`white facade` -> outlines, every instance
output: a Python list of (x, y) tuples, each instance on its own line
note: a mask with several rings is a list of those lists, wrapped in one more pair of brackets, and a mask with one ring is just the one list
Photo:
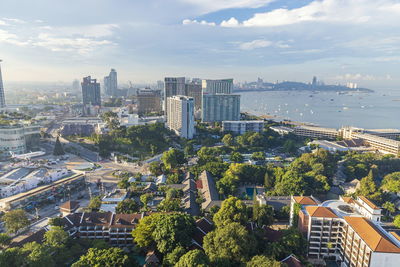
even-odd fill
[(192, 139), (195, 131), (194, 126), (194, 99), (190, 97), (179, 95), (180, 96), (175, 96), (167, 98), (167, 105), (168, 109), (167, 118), (167, 122), (168, 128), (174, 131), (178, 136), (189, 139)]

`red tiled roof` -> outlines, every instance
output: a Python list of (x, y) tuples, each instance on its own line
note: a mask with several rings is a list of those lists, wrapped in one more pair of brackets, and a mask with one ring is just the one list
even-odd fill
[(76, 210), (79, 206), (79, 202), (75, 201), (68, 201), (64, 203), (60, 206), (60, 209), (71, 211), (72, 211)]
[(376, 205), (370, 200), (364, 196), (359, 196), (360, 199), (364, 202), (370, 207), (373, 209), (378, 209), (380, 208)]
[(306, 209), (308, 213), (311, 217), (315, 217), (332, 218), (336, 218), (338, 217), (331, 209), (327, 207), (311, 206), (307, 206)]
[(289, 256), (282, 260), (281, 262), (285, 264), (289, 267), (303, 267), (303, 263), (302, 265), (301, 262), (293, 255), (289, 255)]
[(295, 196), (293, 197), (296, 202), (296, 203), (304, 205), (315, 205), (319, 204), (315, 202), (311, 197), (305, 196)]
[(366, 219), (362, 217), (354, 217), (346, 216), (344, 218), (349, 225), (372, 250), (378, 252), (396, 253), (400, 253), (400, 248), (390, 241), (388, 237), (387, 237), (374, 225)]

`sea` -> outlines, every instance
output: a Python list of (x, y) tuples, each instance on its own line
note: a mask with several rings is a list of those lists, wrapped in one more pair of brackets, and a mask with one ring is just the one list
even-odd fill
[(355, 91), (351, 92), (311, 91), (258, 91), (238, 92), (241, 96), (241, 111), (247, 112), (259, 116), (264, 115), (278, 121), (288, 120), (313, 124), (324, 127), (339, 128), (343, 126), (353, 126), (368, 129), (376, 129), (389, 128), (400, 129), (400, 89), (383, 89), (372, 92), (361, 92)]

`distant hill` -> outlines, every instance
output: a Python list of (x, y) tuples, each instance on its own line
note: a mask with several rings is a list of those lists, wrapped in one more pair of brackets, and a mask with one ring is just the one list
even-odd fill
[(336, 92), (348, 91), (374, 92), (373, 90), (365, 88), (349, 88), (345, 86), (339, 85), (315, 85), (298, 82), (293, 82), (287, 81), (289, 82), (283, 82), (274, 84), (270, 83), (263, 83), (262, 87), (258, 89), (256, 83), (252, 84), (253, 83), (249, 84), (248, 83), (249, 87), (245, 89), (239, 88), (235, 88), (235, 92), (259, 91), (338, 91)]

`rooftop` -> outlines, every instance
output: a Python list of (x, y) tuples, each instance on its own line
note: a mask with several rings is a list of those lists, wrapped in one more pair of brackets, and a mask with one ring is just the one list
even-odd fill
[(310, 216), (312, 217), (316, 217), (333, 218), (338, 218), (338, 217), (331, 209), (327, 207), (313, 206), (309, 206), (305, 207), (305, 209)]
[(293, 196), (294, 199), (296, 203), (303, 205), (318, 205), (318, 204), (313, 198), (306, 196)]
[(367, 204), (370, 208), (374, 209), (378, 209), (380, 208), (376, 205), (374, 203), (364, 196), (359, 196), (358, 198)]
[(343, 217), (346, 221), (351, 227), (370, 248), (372, 250), (376, 252), (400, 253), (400, 248), (396, 245), (383, 233), (377, 228), (377, 226), (370, 222), (366, 219), (362, 217)]

